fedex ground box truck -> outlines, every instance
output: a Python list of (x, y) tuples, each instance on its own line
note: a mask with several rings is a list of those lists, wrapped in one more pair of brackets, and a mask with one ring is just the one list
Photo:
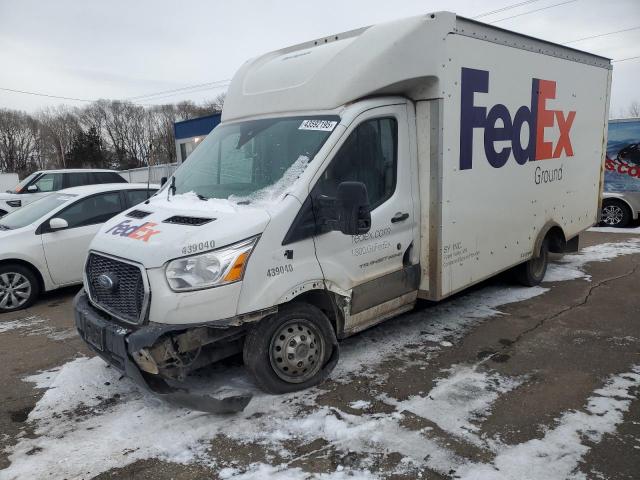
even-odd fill
[(241, 352), (246, 367), (264, 390), (278, 394), (321, 383), (338, 360), (339, 340), (412, 308), (419, 298), (437, 301), (510, 268), (524, 285), (535, 285), (544, 278), (549, 253), (576, 249), (579, 233), (598, 222), (606, 139), (611, 66), (608, 59), (469, 20), (445, 11), (341, 33), (275, 51), (246, 62), (232, 78), (221, 121), (153, 199), (109, 220), (93, 240), (86, 265), (84, 289), (75, 300), (76, 328), (92, 349), (131, 378), (171, 400), (213, 410), (241, 408), (246, 397), (219, 404), (182, 390), (181, 383), (189, 373)]

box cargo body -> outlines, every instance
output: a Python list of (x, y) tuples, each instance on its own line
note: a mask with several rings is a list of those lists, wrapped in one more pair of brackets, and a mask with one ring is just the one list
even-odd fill
[[(142, 207), (111, 219), (94, 239), (86, 270), (85, 291), (77, 297), (76, 320), (81, 335), (106, 359), (145, 385), (145, 378), (181, 380), (188, 372), (239, 351), (260, 387), (275, 393), (297, 390), (321, 382), (337, 362), (338, 340), (412, 308), (419, 297), (437, 301), (511, 267), (525, 285), (535, 285), (544, 277), (549, 253), (576, 249), (579, 233), (597, 222), (602, 180), (611, 71), (610, 60), (465, 19), (445, 11), (337, 34), (272, 52), (246, 62), (232, 78), (220, 123), (179, 168), (162, 191)], [(118, 279), (105, 279), (115, 271), (127, 271), (138, 280), (137, 304), (116, 289), (105, 291), (101, 285), (118, 285)]]

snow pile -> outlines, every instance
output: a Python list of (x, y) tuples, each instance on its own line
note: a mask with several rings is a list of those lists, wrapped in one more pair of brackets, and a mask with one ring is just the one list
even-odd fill
[(392, 402), (400, 412), (406, 410), (431, 421), (443, 430), (477, 445), (482, 446), (483, 442), (477, 435), (479, 427), (473, 423), (484, 419), (490, 412), (492, 404), (498, 399), (499, 395), (511, 391), (523, 383), (523, 379), (516, 379), (506, 378), (494, 372), (483, 371), (479, 368), (484, 361), (473, 365), (455, 365), (444, 371), (450, 375), (437, 380), (433, 389), (425, 396), (413, 396), (402, 402)]
[(593, 396), (588, 399), (584, 411), (571, 411), (563, 414), (557, 422), (557, 426), (547, 431), (543, 438), (535, 439), (513, 446), (502, 446), (492, 464), (468, 464), (456, 472), (459, 477), (464, 480), (512, 480), (563, 479), (568, 478), (573, 474), (583, 456), (589, 451), (589, 447), (583, 443), (584, 439), (593, 443), (599, 442), (604, 434), (615, 432), (617, 425), (623, 421), (623, 414), (628, 410), (633, 398), (629, 391), (640, 386), (640, 364), (633, 367), (631, 372), (611, 377), (603, 388), (596, 390)]
[(232, 196), (228, 199), (233, 202), (249, 202), (249, 204), (256, 206), (261, 206), (265, 208), (281, 200), (286, 192), (302, 174), (306, 169), (310, 161), (307, 156), (301, 155), (284, 173), (280, 179), (273, 184), (255, 192), (247, 197), (240, 197)]
[(76, 336), (75, 330), (71, 329), (58, 329), (50, 326), (48, 320), (37, 315), (30, 316), (15, 320), (0, 322), (0, 334), (14, 330), (20, 331), (21, 335), (31, 336), (38, 335), (43, 335), (53, 340), (60, 341)]
[(168, 208), (226, 213), (235, 213), (252, 209), (262, 209), (269, 210), (279, 203), (284, 197), (289, 189), (302, 174), (308, 166), (310, 159), (305, 156), (299, 156), (297, 160), (283, 173), (282, 177), (273, 184), (263, 188), (247, 196), (238, 196), (232, 195), (227, 199), (212, 198), (203, 200), (199, 198), (195, 192), (190, 192), (167, 196), (166, 192), (151, 198), (153, 205), (164, 206)]
[(599, 244), (582, 249), (580, 253), (563, 256), (555, 263), (550, 264), (544, 279), (545, 282), (551, 282), (564, 281), (582, 278), (590, 280), (591, 276), (585, 273), (583, 269), (586, 264), (593, 262), (604, 262), (609, 261), (619, 256), (640, 253), (640, 239), (633, 239), (625, 242)]

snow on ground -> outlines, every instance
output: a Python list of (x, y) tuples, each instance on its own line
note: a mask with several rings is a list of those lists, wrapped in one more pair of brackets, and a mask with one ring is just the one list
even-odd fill
[(640, 234), (640, 226), (638, 227), (627, 228), (605, 227), (593, 227), (588, 230), (594, 232), (607, 233), (612, 233), (635, 234)]
[(581, 478), (575, 471), (582, 457), (588, 452), (589, 448), (583, 441), (598, 443), (605, 434), (614, 432), (623, 419), (623, 414), (628, 410), (632, 400), (636, 399), (629, 391), (640, 386), (640, 364), (633, 367), (632, 371), (611, 377), (604, 387), (597, 390), (587, 401), (584, 410), (566, 412), (557, 421), (557, 425), (547, 431), (543, 438), (530, 440), (521, 444), (501, 447), (492, 464), (467, 464), (456, 472), (462, 480), (509, 480), (514, 479), (523, 480)]
[(461, 437), (473, 444), (482, 446), (483, 442), (477, 435), (479, 428), (477, 423), (485, 418), (490, 412), (492, 404), (498, 399), (499, 395), (510, 391), (522, 384), (524, 379), (515, 379), (503, 377), (494, 372), (479, 369), (484, 360), (473, 365), (455, 365), (443, 372), (449, 375), (438, 379), (430, 392), (425, 396), (413, 396), (406, 400), (400, 402), (388, 401), (400, 411), (406, 410), (433, 422), (443, 430), (455, 436)]
[(631, 254), (640, 253), (640, 239), (632, 239), (625, 242), (608, 243), (596, 245), (584, 248), (578, 254), (565, 255), (553, 263), (549, 265), (544, 281), (549, 282), (563, 281), (581, 278), (588, 280), (591, 278), (584, 270), (585, 265), (592, 262), (602, 262), (609, 261), (619, 256)]
[(4, 333), (9, 331), (16, 330), (20, 331), (22, 335), (32, 336), (35, 335), (44, 335), (53, 340), (63, 340), (74, 337), (77, 333), (72, 329), (58, 329), (51, 327), (49, 321), (45, 318), (35, 315), (9, 321), (0, 321), (0, 333)]
[[(630, 401), (630, 388), (640, 384), (640, 367), (629, 373), (613, 377), (589, 399), (583, 412), (566, 412), (543, 438), (516, 445), (502, 445), (498, 439), (479, 438), (478, 429), (500, 395), (517, 388), (524, 379), (502, 377), (482, 364), (456, 365), (443, 372), (430, 391), (401, 401), (384, 397), (384, 401), (396, 409), (391, 413), (369, 413), (368, 400), (362, 399), (352, 403), (351, 409), (362, 409), (356, 415), (316, 403), (320, 388), (275, 397), (257, 391), (240, 366), (213, 373), (216, 381), (200, 380), (214, 392), (223, 385), (255, 393), (246, 410), (236, 415), (216, 416), (173, 407), (138, 389), (97, 357), (76, 359), (60, 367), (25, 379), (46, 390), (28, 417), (36, 438), (19, 437), (17, 445), (7, 448), (11, 465), (0, 473), (0, 480), (55, 478), (81, 479), (150, 457), (180, 463), (200, 463), (221, 469), (222, 478), (257, 479), (269, 477), (285, 480), (309, 477), (292, 463), (300, 459), (290, 450), (291, 443), (304, 444), (323, 438), (328, 444), (323, 449), (354, 453), (365, 457), (356, 468), (347, 466), (313, 477), (322, 480), (341, 480), (347, 478), (375, 478), (369, 458), (375, 454), (397, 452), (404, 458), (399, 468), (412, 473), (422, 467), (446, 474), (452, 469), (467, 479), (526, 478), (533, 473), (520, 469), (530, 462), (543, 473), (537, 478), (558, 479), (573, 471), (588, 449), (582, 440), (597, 442), (604, 433), (614, 431)], [(419, 343), (426, 367), (432, 355), (464, 335), (471, 327), (499, 313), (499, 306), (541, 295), (548, 289), (490, 286), (437, 305), (425, 312), (410, 313), (341, 343), (341, 362), (331, 376), (334, 381), (346, 382), (355, 377), (371, 376), (372, 381), (382, 381), (375, 367), (390, 359), (404, 359)], [(640, 251), (640, 241), (592, 246), (553, 267), (554, 279), (587, 278), (586, 274), (577, 275), (589, 261), (603, 261)], [(268, 454), (267, 461), (279, 458), (277, 466), (258, 463), (245, 466), (219, 464), (210, 446), (220, 435), (240, 443), (261, 445)], [(413, 431), (402, 424), (408, 414), (422, 416), (450, 435), (490, 451), (495, 457), (491, 464), (473, 464), (454, 453), (431, 427)], [(32, 327), (39, 325), (35, 318)]]

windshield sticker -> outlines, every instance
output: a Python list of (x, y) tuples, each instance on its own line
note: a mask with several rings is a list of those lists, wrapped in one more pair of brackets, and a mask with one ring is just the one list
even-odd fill
[(310, 119), (306, 120), (303, 120), (298, 130), (311, 130), (326, 131), (330, 132), (334, 129), (338, 122), (337, 121), (321, 120), (317, 120)]
[(105, 233), (110, 233), (115, 236), (127, 237), (136, 240), (141, 240), (147, 243), (151, 237), (161, 232), (160, 230), (153, 230), (152, 227), (156, 226), (156, 223), (149, 222), (139, 225), (131, 225), (129, 220), (125, 220), (105, 231)]

